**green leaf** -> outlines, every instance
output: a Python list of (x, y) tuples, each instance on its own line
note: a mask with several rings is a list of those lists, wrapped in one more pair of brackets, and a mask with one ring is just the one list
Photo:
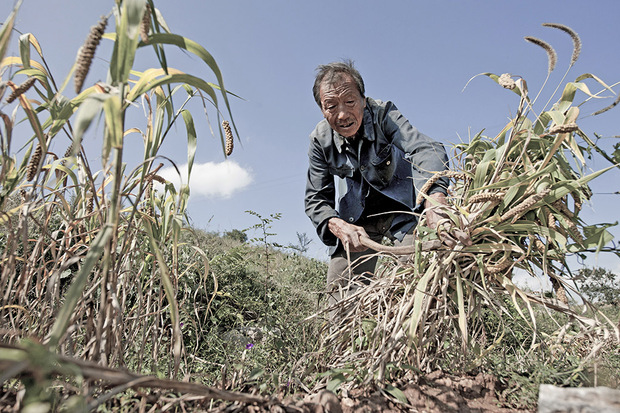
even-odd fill
[(566, 112), (557, 110), (553, 110), (551, 111), (545, 112), (551, 119), (556, 125), (563, 125), (566, 117), (564, 114)]
[(465, 301), (463, 292), (462, 277), (458, 272), (456, 275), (455, 273), (456, 281), (457, 300), (458, 312), (458, 321), (459, 327), (461, 331), (463, 348), (467, 348), (468, 340), (469, 337), (468, 334), (467, 315), (465, 311)]
[(408, 329), (410, 338), (415, 341), (417, 340), (416, 333), (421, 319), (423, 315), (422, 309), (422, 305), (426, 296), (427, 285), (436, 272), (437, 262), (433, 261), (424, 274), (419, 280), (415, 290), (413, 301), (414, 302), (411, 317), (408, 322), (409, 324)]
[(193, 118), (191, 114), (188, 110), (183, 110), (181, 113), (186, 125), (188, 145), (188, 184), (190, 181), (191, 173), (194, 161), (197, 144), (197, 136), (196, 131), (194, 125)]
[(251, 381), (258, 379), (264, 375), (265, 371), (263, 368), (257, 367), (250, 372), (248, 380)]
[(337, 374), (331, 377), (326, 386), (327, 391), (335, 392), (342, 383), (346, 382), (346, 379), (343, 373), (338, 373)]
[(202, 90), (208, 94), (217, 105), (217, 97), (212, 84), (202, 79), (174, 69), (169, 69), (170, 74), (165, 72), (161, 69), (147, 69), (140, 77), (138, 81), (127, 96), (127, 100), (132, 102), (142, 95), (150, 90), (153, 90), (163, 85), (178, 83), (185, 83)]
[(30, 53), (29, 40), (31, 34), (27, 33), (20, 36), (19, 41), (20, 50), (20, 54), (22, 61), (23, 66), (26, 70), (30, 68)]
[(553, 185), (552, 191), (544, 199), (544, 203), (550, 204), (570, 193), (578, 190), (588, 185), (587, 183), (613, 168), (617, 165), (613, 165), (608, 167), (581, 178), (577, 180), (567, 182), (566, 181)]
[(394, 397), (399, 401), (403, 403), (408, 403), (408, 400), (404, 393), (398, 388), (392, 385), (388, 384), (385, 389), (385, 391)]
[(75, 127), (74, 132), (74, 141), (77, 146), (81, 145), (81, 142), (84, 134), (91, 124), (94, 118), (101, 113), (104, 103), (110, 96), (106, 94), (92, 94), (81, 104), (77, 113), (76, 118), (74, 123)]
[(592, 94), (586, 84), (582, 83), (575, 83), (571, 82), (566, 84), (565, 88), (561, 97), (558, 103), (558, 110), (562, 112), (566, 111), (573, 103), (574, 101), (576, 90), (580, 90), (587, 95), (592, 98), (602, 98), (599, 96)]
[(154, 236), (151, 223), (146, 217), (143, 221), (151, 248), (156, 257), (160, 271), (162, 284), (163, 284), (165, 295), (170, 307), (170, 316), (172, 323), (174, 344), (173, 342), (174, 371), (175, 376), (178, 371), (180, 362), (182, 343), (182, 335), (180, 327), (180, 317), (178, 304), (176, 297), (174, 287), (170, 276), (170, 272), (162, 252)]
[(542, 134), (548, 125), (551, 118), (549, 112), (543, 112), (538, 118), (534, 126), (534, 132), (537, 136), (538, 135)]
[(576, 78), (575, 82), (579, 82), (588, 78), (593, 79), (601, 85), (606, 89), (615, 94), (612, 88), (605, 83), (605, 82), (595, 75), (590, 73), (586, 73)]
[(139, 34), (140, 26), (146, 7), (146, 0), (123, 0), (120, 12), (120, 20), (117, 24), (117, 29), (112, 58), (110, 64), (110, 73), (112, 77), (112, 85), (119, 86), (127, 83), (133, 64), (135, 57), (135, 52), (139, 43), (140, 38)]
[(577, 252), (586, 249), (595, 248), (597, 253), (601, 251), (603, 247), (614, 240), (614, 236), (606, 229), (617, 224), (617, 222), (613, 224), (605, 224), (601, 226), (593, 225), (584, 227), (583, 231), (586, 238), (583, 241), (583, 249), (581, 246), (574, 244), (568, 246), (568, 251), (573, 252)]
[(17, 13), (21, 5), (22, 0), (18, 0), (13, 10), (0, 29), (0, 61), (3, 60), (9, 45), (10, 39), (13, 29)]
[(107, 161), (111, 148), (121, 148), (123, 141), (123, 114), (121, 101), (119, 95), (115, 94), (108, 97), (103, 104), (106, 125), (105, 132), (102, 157), (105, 163)]
[[(219, 88), (222, 92), (225, 103), (231, 117), (231, 121), (236, 132), (236, 129), (229, 103), (227, 95), (229, 93), (225, 88), (222, 74), (215, 60), (211, 54), (199, 44), (189, 39), (179, 35), (167, 33), (158, 33), (152, 35), (149, 40), (149, 45), (154, 44), (168, 44), (177, 46), (190, 52), (197, 56), (208, 65), (215, 75), (218, 82)], [(140, 44), (140, 46), (145, 46), (144, 44)]]
[(496, 158), (496, 149), (490, 149), (486, 151), (484, 156), (479, 165), (477, 166), (474, 179), (474, 188), (479, 188), (483, 186), (485, 182), (489, 175), (491, 164), (495, 164)]
[(58, 314), (55, 322), (51, 330), (49, 344), (51, 350), (55, 349), (66, 330), (70, 322), (76, 306), (84, 291), (84, 289), (94, 267), (103, 252), (105, 246), (114, 232), (114, 225), (105, 224), (91, 245), (80, 270), (74, 279), (65, 296), (65, 301)]
[(561, 112), (565, 112), (573, 103), (576, 90), (577, 90), (576, 83), (568, 82), (565, 87), (561, 97), (558, 103), (557, 110)]

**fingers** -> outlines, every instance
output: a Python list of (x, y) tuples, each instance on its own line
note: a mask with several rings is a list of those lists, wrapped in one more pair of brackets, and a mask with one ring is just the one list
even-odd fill
[(364, 251), (368, 248), (362, 244), (360, 238), (363, 237), (368, 237), (366, 231), (361, 227), (352, 225), (343, 232), (341, 240), (345, 248), (346, 249), (351, 252), (360, 252)]
[(361, 252), (368, 248), (363, 246), (359, 247), (355, 247), (353, 244), (348, 241), (344, 241), (343, 244), (346, 251), (353, 252)]
[(369, 237), (363, 227), (358, 226), (350, 224), (346, 224), (341, 227), (341, 230), (338, 237), (342, 242), (345, 248), (346, 249), (351, 252), (360, 252), (364, 251), (368, 248), (361, 243), (360, 237)]
[[(436, 205), (425, 210), (426, 216), (426, 226), (437, 231), (437, 235), (441, 242), (449, 248), (453, 248), (459, 244), (466, 246), (472, 245), (471, 238), (467, 229), (467, 223), (456, 209), (451, 208), (450, 214), (446, 209), (450, 205)], [(454, 218), (458, 222), (453, 222)]]

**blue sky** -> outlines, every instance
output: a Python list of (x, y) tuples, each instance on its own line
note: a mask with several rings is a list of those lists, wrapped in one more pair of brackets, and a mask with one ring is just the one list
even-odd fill
[[(563, 32), (541, 26), (545, 22), (566, 24), (582, 37), (582, 54), (566, 78), (570, 82), (583, 73), (593, 73), (611, 85), (620, 81), (620, 32), (617, 27), (620, 4), (617, 0), (582, 1), (566, 0), (475, 1), (361, 0), (322, 0), (306, 1), (280, 0), (164, 1), (155, 2), (172, 31), (197, 41), (213, 54), (224, 76), (226, 87), (244, 99), (232, 99), (232, 109), (241, 138), (230, 160), (234, 162), (221, 176), (224, 158), (218, 140), (211, 136), (206, 122), (199, 122), (201, 108), (196, 114), (199, 139), (196, 161), (207, 177), (198, 182), (211, 187), (194, 189), (188, 210), (195, 227), (217, 232), (247, 228), (257, 223), (257, 218), (243, 211), (252, 210), (265, 217), (280, 212), (283, 217), (272, 224), (273, 240), (282, 244), (297, 243), (296, 233), (305, 233), (313, 240), (310, 255), (324, 259), (326, 252), (304, 212), (303, 203), (309, 134), (322, 116), (310, 93), (316, 66), (346, 57), (354, 60), (365, 80), (368, 97), (393, 101), (419, 130), (444, 143), (451, 153), (452, 146), (485, 128), (487, 136), (494, 136), (506, 123), (518, 104), (517, 96), (484, 77), (477, 77), (464, 88), (470, 78), (482, 72), (511, 73), (525, 78), (533, 96), (540, 88), (548, 69), (545, 51), (523, 40), (524, 36), (536, 36), (553, 45), (560, 60), (539, 100), (545, 103), (564, 74), (572, 52), (572, 40)], [(21, 31), (35, 34), (42, 46), (48, 63), (58, 82), (64, 80), (90, 27), (111, 10), (114, 1), (54, 0), (24, 0), (15, 26)], [(594, 199), (583, 216), (589, 224), (616, 221), (620, 171), (616, 169), (593, 183)], [(620, 134), (620, 107), (594, 118), (590, 114), (612, 102), (614, 98), (584, 103), (578, 125), (593, 138), (595, 132), (606, 138), (602, 146), (609, 150)], [(211, 73), (194, 57), (173, 53), (169, 65), (210, 79)], [(182, 164), (187, 156), (183, 126), (165, 148), (165, 155)], [(111, 55), (103, 42), (86, 84), (105, 79), (105, 60)], [(620, 260), (614, 256), (601, 257), (600, 264), (620, 272)], [(86, 136), (87, 151), (97, 153), (97, 136)], [(0, 6), (0, 17), (7, 17), (13, 1), (3, 0)], [(148, 64), (153, 54), (151, 49), (143, 49), (138, 57)], [(599, 159), (589, 165), (595, 170), (608, 165)], [(15, 36), (10, 52), (17, 54), (17, 40)], [(219, 192), (218, 183), (228, 188), (228, 193)], [(594, 83), (588, 83), (594, 92), (599, 90)], [(620, 237), (620, 230), (613, 229), (614, 236)]]

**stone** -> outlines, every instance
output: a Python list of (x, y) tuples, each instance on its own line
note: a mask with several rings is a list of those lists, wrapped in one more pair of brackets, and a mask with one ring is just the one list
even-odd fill
[(603, 387), (579, 388), (563, 388), (541, 383), (539, 390), (538, 409), (538, 413), (580, 412), (581, 413), (620, 413), (620, 390)]

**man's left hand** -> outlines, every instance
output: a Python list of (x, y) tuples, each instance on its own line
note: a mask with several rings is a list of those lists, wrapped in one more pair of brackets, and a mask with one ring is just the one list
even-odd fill
[(437, 211), (444, 205), (448, 205), (447, 199), (445, 194), (438, 192), (430, 195), (429, 196), (430, 199), (426, 199), (425, 204), (425, 210), (426, 220), (427, 226), (432, 229), (436, 229), (439, 222), (444, 217)]
[[(446, 213), (441, 211), (450, 208), (445, 194), (441, 193), (432, 193), (425, 202), (426, 225), (432, 229), (437, 230), (440, 239), (447, 247), (452, 248), (459, 242), (466, 246), (472, 245), (471, 239), (468, 233), (454, 224)], [(442, 220), (450, 224), (445, 228), (438, 228)], [(454, 214), (459, 214), (455, 210)]]

